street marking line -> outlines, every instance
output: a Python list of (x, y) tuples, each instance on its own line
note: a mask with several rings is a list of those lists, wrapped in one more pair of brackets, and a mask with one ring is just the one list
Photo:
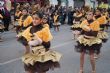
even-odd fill
[(4, 62), (5, 63), (0, 63), (0, 66), (3, 65), (14, 62), (15, 61), (22, 59), (20, 58), (22, 57), (14, 59)]
[[(1, 63), (0, 62), (0, 66), (4, 65), (17, 61), (21, 59), (21, 57), (14, 59)], [(52, 48), (58, 48), (71, 43), (74, 41), (70, 41), (62, 44), (61, 44), (51, 47)]]

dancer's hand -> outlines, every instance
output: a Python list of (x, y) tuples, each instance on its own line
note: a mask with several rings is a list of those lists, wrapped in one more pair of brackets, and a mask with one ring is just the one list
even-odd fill
[(37, 40), (31, 40), (33, 41), (29, 41), (28, 44), (31, 46), (35, 46), (39, 44), (39, 41)]

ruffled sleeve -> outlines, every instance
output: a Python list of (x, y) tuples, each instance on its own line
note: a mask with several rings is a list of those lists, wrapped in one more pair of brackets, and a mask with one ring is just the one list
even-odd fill
[(87, 29), (82, 27), (89, 24), (88, 23), (87, 20), (83, 20), (85, 21), (82, 21), (81, 25), (80, 23), (80, 28), (82, 28), (82, 30), (87, 31)]
[(96, 20), (98, 21), (100, 25), (108, 23), (107, 22), (106, 17), (104, 16), (101, 17)]
[(45, 42), (51, 41), (53, 38), (53, 37), (48, 27), (46, 27), (42, 29), (42, 40)]
[(22, 32), (21, 37), (22, 35), (25, 39), (26, 37), (27, 42), (28, 41), (32, 40), (32, 36), (31, 38), (32, 34), (30, 32), (31, 26), (29, 27), (24, 31)]
[(19, 26), (27, 27), (31, 25), (32, 21), (32, 17), (30, 16), (28, 16), (23, 22), (22, 20), (23, 16), (21, 16), (18, 22), (19, 24)]
[(32, 17), (30, 16), (28, 16), (26, 20), (23, 22), (24, 26), (25, 27), (29, 26), (32, 22)]
[(80, 25), (81, 28), (85, 25), (89, 24), (87, 22), (87, 20), (86, 20), (82, 21), (82, 23)]
[(90, 27), (92, 30), (93, 31), (99, 31), (100, 29), (100, 25), (98, 21), (94, 21), (90, 26)]

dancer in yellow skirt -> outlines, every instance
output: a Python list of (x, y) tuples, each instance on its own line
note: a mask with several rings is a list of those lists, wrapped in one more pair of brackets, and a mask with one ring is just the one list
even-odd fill
[(96, 19), (99, 23), (100, 25), (100, 29), (101, 27), (99, 34), (98, 32), (98, 37), (102, 39), (103, 42), (106, 42), (108, 38), (108, 35), (106, 31), (105, 33), (105, 29), (108, 24), (106, 17), (107, 18), (106, 16), (101, 14), (101, 9), (97, 9), (95, 15), (96, 13), (95, 17), (95, 21)]
[(89, 54), (90, 56), (90, 60), (92, 68), (92, 71), (89, 73), (96, 73), (96, 68), (95, 64), (94, 53), (96, 53), (98, 50), (97, 49), (101, 48), (102, 42), (102, 40), (97, 37), (98, 30), (99, 32), (100, 30), (100, 26), (98, 21), (94, 21), (93, 18), (93, 12), (89, 11), (87, 14), (87, 19), (82, 22), (80, 26), (82, 29), (82, 35), (79, 36), (77, 40), (77, 45), (75, 46), (76, 48), (75, 49), (78, 53), (79, 51), (81, 55), (80, 56), (80, 69), (79, 73), (83, 73), (84, 63), (84, 58), (85, 54)]
[(22, 13), (20, 9), (17, 9), (15, 15), (15, 21), (19, 20), (22, 15)]
[(24, 67), (27, 73), (36, 73), (34, 72), (42, 73), (46, 73), (49, 69), (53, 69), (59, 67), (59, 61), (61, 57), (61, 54), (55, 51), (51, 50), (50, 49), (51, 44), (50, 42), (52, 39), (53, 38), (48, 27), (44, 27), (42, 23), (42, 17), (43, 17), (41, 13), (37, 12), (33, 14), (33, 25), (29, 27), (19, 36), (18, 41), (22, 43), (25, 47), (26, 48), (26, 52), (24, 56), (22, 58), (23, 64), (24, 62)]
[(19, 26), (18, 24), (17, 29), (17, 33), (21, 32), (30, 26), (31, 26), (32, 22), (32, 17), (28, 14), (28, 10), (24, 8), (22, 11), (22, 15), (18, 21)]
[[(107, 32), (105, 32), (106, 25), (108, 28), (107, 16), (103, 15), (102, 12), (103, 12), (102, 9), (96, 9), (95, 14), (95, 20), (99, 22), (100, 26), (100, 30), (97, 35), (97, 37), (101, 39), (103, 43), (107, 42), (108, 38), (108, 36)], [(96, 53), (94, 58), (97, 59), (100, 57), (100, 53), (98, 52)], [(101, 51), (101, 49), (97, 49), (100, 51)]]
[(81, 30), (80, 26), (81, 20), (83, 15), (82, 14), (78, 9), (75, 14), (72, 16), (74, 17), (73, 24), (71, 27), (71, 31), (72, 29), (73, 31), (72, 30), (74, 37), (75, 40), (79, 35)]
[[(15, 29), (18, 29), (17, 28), (17, 26), (19, 26), (18, 22), (22, 15), (22, 13), (19, 7), (17, 10), (16, 8), (15, 17), (13, 21), (12, 21)], [(16, 31), (17, 31), (17, 30), (16, 30)]]
[(54, 23), (53, 26), (54, 24), (54, 29), (55, 31), (59, 31), (59, 27), (61, 24), (59, 21), (59, 16), (58, 12), (55, 12), (55, 14), (53, 18), (54, 19)]

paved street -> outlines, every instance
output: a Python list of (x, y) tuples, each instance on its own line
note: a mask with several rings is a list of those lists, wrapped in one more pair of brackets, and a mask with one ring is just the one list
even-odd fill
[[(74, 51), (74, 47), (75, 43), (72, 39), (72, 34), (70, 28), (71, 27), (67, 25), (63, 25), (60, 27), (60, 31), (58, 32), (53, 31), (53, 29), (51, 29), (52, 35), (53, 33), (54, 38), (52, 42), (52, 49), (53, 49), (59, 52), (63, 55), (60, 62), (61, 64), (61, 68), (57, 69), (56, 69), (53, 71), (50, 70), (50, 71), (46, 73), (78, 73), (79, 67), (79, 53), (77, 53)], [(11, 30), (11, 31), (3, 33), (4, 42), (0, 42), (0, 73), (25, 73), (24, 68), (23, 70), (23, 65), (21, 60), (21, 56), (22, 56), (24, 51), (24, 47), (19, 43), (16, 40), (16, 34), (15, 32)], [(97, 69), (96, 73), (110, 73), (110, 43), (109, 45), (110, 41), (109, 39), (108, 41), (105, 45), (104, 43), (101, 54), (101, 58), (97, 60), (96, 64), (97, 68), (96, 71)], [(91, 68), (89, 60), (89, 56), (87, 55), (85, 58), (85, 66), (84, 73), (91, 73)]]

